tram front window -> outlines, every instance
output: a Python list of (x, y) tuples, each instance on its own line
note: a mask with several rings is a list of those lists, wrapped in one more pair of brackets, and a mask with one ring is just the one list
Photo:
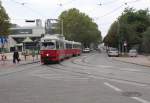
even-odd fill
[(42, 48), (40, 49), (55, 49), (55, 43), (51, 42), (45, 42), (43, 43), (42, 44)]

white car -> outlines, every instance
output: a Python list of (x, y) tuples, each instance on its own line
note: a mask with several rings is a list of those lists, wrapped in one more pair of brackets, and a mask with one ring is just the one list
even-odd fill
[(133, 49), (129, 50), (128, 56), (133, 57), (137, 57), (137, 53), (138, 54), (136, 49)]
[(108, 55), (109, 57), (113, 56), (118, 57), (119, 56), (119, 52), (116, 48), (112, 48), (108, 50)]
[(83, 48), (83, 53), (89, 53), (90, 51), (90, 49), (89, 48), (85, 48), (84, 50)]

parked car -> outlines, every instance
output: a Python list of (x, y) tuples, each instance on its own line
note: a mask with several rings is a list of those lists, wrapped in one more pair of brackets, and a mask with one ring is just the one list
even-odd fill
[(90, 49), (89, 48), (85, 48), (84, 50), (83, 48), (83, 53), (89, 53), (90, 51)]
[(108, 50), (108, 55), (109, 57), (113, 56), (118, 57), (119, 56), (119, 52), (118, 49), (114, 48), (112, 48)]
[(136, 49), (132, 49), (128, 51), (130, 52), (127, 54), (131, 57), (137, 57), (138, 54)]

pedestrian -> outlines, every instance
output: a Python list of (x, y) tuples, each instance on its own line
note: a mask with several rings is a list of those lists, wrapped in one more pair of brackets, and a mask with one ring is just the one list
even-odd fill
[(6, 55), (5, 56), (2, 52), (1, 56), (1, 60), (4, 65), (7, 58)]
[(27, 58), (27, 54), (28, 54), (26, 50), (21, 53), (24, 55), (25, 62)]
[(18, 64), (20, 60), (18, 51), (16, 50), (15, 49), (13, 56), (13, 64), (14, 62), (15, 64), (17, 59)]
[(35, 50), (33, 48), (32, 52), (32, 56), (34, 62), (35, 53)]
[(38, 53), (39, 55), (38, 50), (35, 51), (36, 59), (37, 61), (38, 59)]

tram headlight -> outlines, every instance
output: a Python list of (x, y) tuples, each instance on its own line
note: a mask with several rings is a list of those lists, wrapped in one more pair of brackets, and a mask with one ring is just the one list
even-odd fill
[(46, 54), (46, 56), (49, 56), (49, 54)]

